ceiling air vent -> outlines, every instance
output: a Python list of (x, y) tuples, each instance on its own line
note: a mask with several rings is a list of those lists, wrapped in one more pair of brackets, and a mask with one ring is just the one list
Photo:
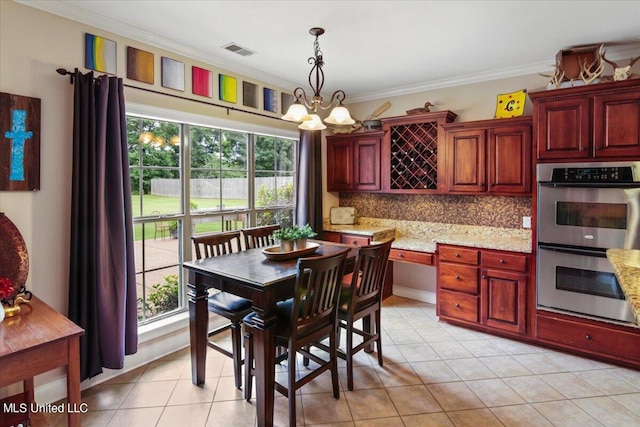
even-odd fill
[(230, 44), (223, 46), (221, 46), (225, 49), (240, 55), (243, 56), (250, 56), (254, 54), (255, 52), (251, 50), (238, 45), (234, 43), (230, 43)]

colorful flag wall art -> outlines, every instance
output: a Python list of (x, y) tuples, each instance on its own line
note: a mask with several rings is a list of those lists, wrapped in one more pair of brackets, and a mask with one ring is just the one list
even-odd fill
[(264, 110), (272, 112), (278, 112), (278, 102), (277, 93), (275, 90), (268, 88), (263, 88), (264, 106)]
[(193, 94), (204, 96), (211, 98), (213, 95), (213, 86), (212, 82), (213, 74), (211, 71), (195, 66), (192, 66), (192, 90)]
[(116, 42), (88, 33), (85, 33), (85, 67), (88, 69), (111, 74), (116, 74), (117, 65), (116, 48)]
[(154, 84), (154, 57), (153, 53), (134, 48), (135, 47), (127, 46), (127, 78), (130, 79), (147, 83)]
[(226, 102), (237, 103), (237, 82), (236, 78), (223, 74), (219, 74), (219, 99)]
[(502, 118), (519, 117), (523, 115), (526, 101), (526, 89), (506, 94), (501, 94), (497, 96), (497, 100), (495, 118)]
[(184, 63), (165, 57), (161, 57), (161, 72), (162, 86), (165, 87), (181, 91), (185, 91), (184, 74)]

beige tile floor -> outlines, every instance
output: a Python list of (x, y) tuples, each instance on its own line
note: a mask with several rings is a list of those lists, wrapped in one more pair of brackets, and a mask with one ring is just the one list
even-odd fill
[[(505, 339), (438, 322), (433, 305), (392, 296), (385, 302), (382, 315), (384, 367), (377, 366), (376, 355), (358, 354), (355, 371), (355, 390), (347, 391), (345, 364), (340, 360), (341, 395), (339, 400), (333, 399), (329, 372), (325, 373), (297, 393), (298, 425), (351, 426), (603, 426), (640, 426), (640, 372)], [(185, 349), (85, 391), (82, 397), (91, 410), (83, 416), (83, 426), (235, 426), (256, 426), (255, 400), (248, 404), (234, 386), (231, 360), (210, 350), (207, 360), (207, 382), (202, 388), (191, 385), (189, 351)], [(288, 425), (287, 400), (276, 392), (275, 425)], [(34, 419), (34, 426), (66, 426), (66, 420), (60, 415)], [(279, 366), (277, 371), (284, 371), (287, 366)]]

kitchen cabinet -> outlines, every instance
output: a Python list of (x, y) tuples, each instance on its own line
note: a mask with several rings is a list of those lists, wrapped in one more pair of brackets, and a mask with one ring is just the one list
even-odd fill
[(487, 330), (502, 331), (522, 335), (527, 334), (528, 273), (529, 255), (503, 251), (469, 248), (447, 245), (438, 245), (438, 268), (437, 303), (438, 313), (443, 319), (457, 321), (482, 327)]
[(447, 193), (483, 193), (501, 195), (531, 195), (531, 135), (532, 121), (531, 117), (501, 119), (445, 124), (447, 160), (446, 169)]
[(381, 179), (380, 168), (382, 132), (365, 132), (367, 133), (327, 136), (327, 191), (379, 191), (381, 187)]
[(529, 93), (530, 99), (534, 102), (533, 121), (535, 145), (538, 159), (544, 161), (582, 160), (587, 161), (597, 159), (609, 160), (624, 159), (631, 157), (640, 157), (640, 80), (633, 79), (619, 82), (604, 83)]
[(585, 319), (538, 310), (536, 320), (537, 339), (541, 342), (582, 354), (601, 357), (633, 365), (637, 368), (640, 363), (640, 335), (637, 329)]
[(450, 111), (443, 111), (386, 118), (382, 119), (384, 135), (382, 142), (382, 154), (381, 163), (383, 192), (396, 193), (431, 193), (442, 192), (447, 188), (444, 181), (445, 157), (444, 132), (442, 124), (452, 122), (457, 115)]

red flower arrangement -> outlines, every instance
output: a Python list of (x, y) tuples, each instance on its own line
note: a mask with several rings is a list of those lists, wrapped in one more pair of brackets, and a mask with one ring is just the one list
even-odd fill
[(9, 278), (5, 277), (0, 277), (0, 300), (8, 299), (12, 296), (14, 292), (14, 288)]

